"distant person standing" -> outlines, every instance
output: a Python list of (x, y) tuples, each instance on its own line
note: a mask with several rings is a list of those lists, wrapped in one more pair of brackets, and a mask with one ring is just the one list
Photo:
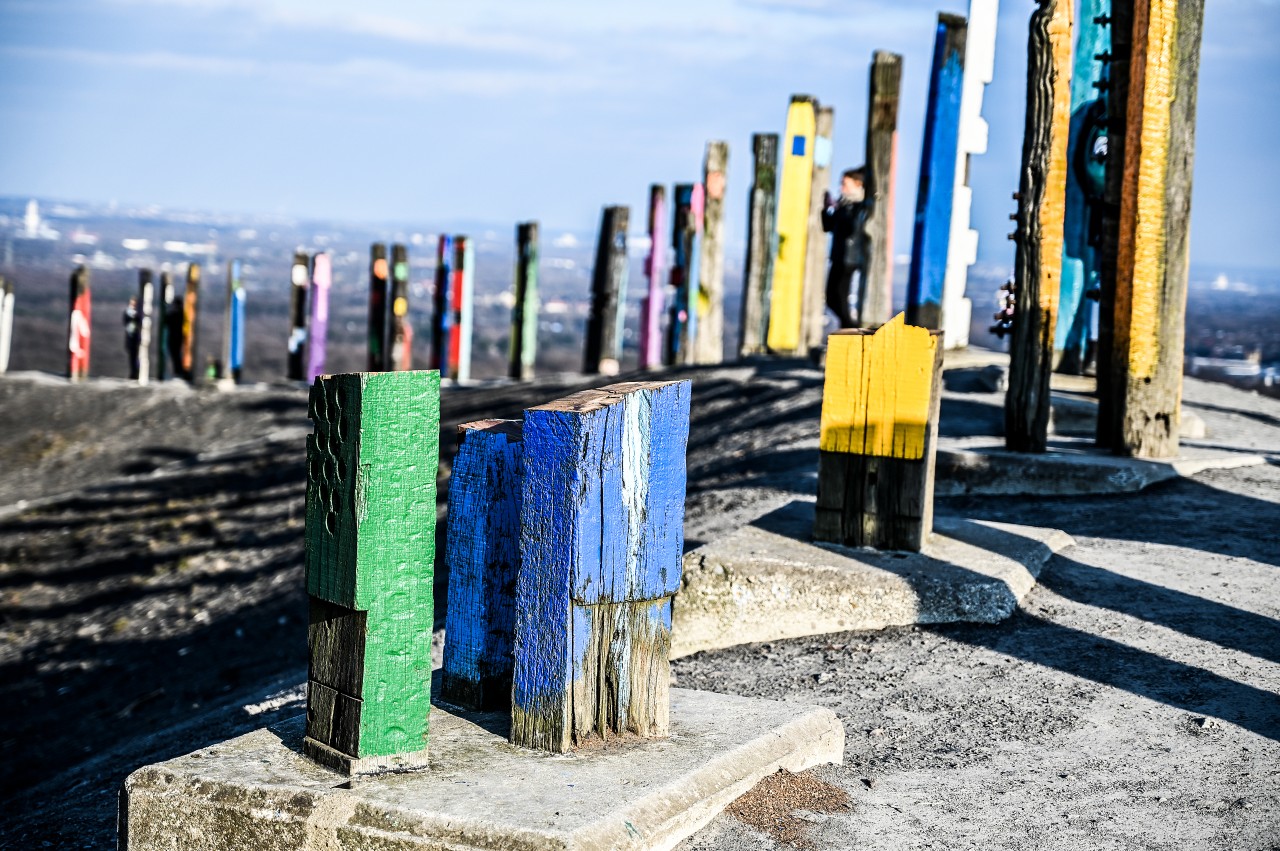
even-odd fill
[(137, 297), (131, 297), (123, 313), (122, 319), (124, 327), (126, 353), (128, 358), (131, 380), (138, 380), (140, 373), (141, 319)]
[(855, 327), (849, 304), (854, 272), (858, 273), (861, 280), (865, 275), (865, 226), (871, 203), (866, 198), (863, 166), (845, 171), (842, 176), (840, 197), (833, 201), (829, 192), (825, 193), (822, 220), (823, 230), (832, 234), (829, 269), (826, 287), (826, 304), (835, 313), (841, 328)]

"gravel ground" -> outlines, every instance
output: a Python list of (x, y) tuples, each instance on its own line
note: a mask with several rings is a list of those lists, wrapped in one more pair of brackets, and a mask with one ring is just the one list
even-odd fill
[[(1052, 561), (1015, 617), (997, 626), (918, 627), (777, 642), (699, 654), (673, 663), (678, 685), (829, 706), (843, 719), (848, 736), (844, 764), (800, 775), (788, 811), (749, 824), (727, 812), (682, 846), (687, 849), (858, 848), (1280, 848), (1280, 556), (1280, 402), (1188, 379), (1187, 402), (1210, 426), (1208, 444), (1269, 454), (1272, 465), (1203, 474), (1128, 496), (939, 500), (939, 512), (1062, 528), (1079, 543)], [(74, 388), (50, 378), (0, 378), (0, 698), (7, 709), (0, 739), (5, 810), (0, 847), (113, 848), (116, 790), (128, 771), (297, 713), (302, 705), (305, 608), (301, 588), (304, 392), (290, 387), (198, 394), (171, 387), (103, 393), (105, 382)], [(794, 362), (682, 373), (695, 381), (686, 536), (690, 547), (718, 536), (813, 487), (821, 374)], [(527, 387), (483, 388), (445, 394), (443, 447), (451, 454), (456, 423), (486, 416), (508, 416), (581, 385), (557, 378)], [(947, 394), (943, 423), (970, 422), (984, 398)], [(823, 806), (844, 792), (852, 806)]]

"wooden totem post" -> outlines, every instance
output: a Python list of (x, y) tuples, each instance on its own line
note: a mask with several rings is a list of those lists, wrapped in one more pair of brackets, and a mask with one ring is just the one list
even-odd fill
[(673, 255), (670, 282), (676, 293), (670, 309), (665, 360), (668, 365), (691, 364), (691, 341), (696, 332), (697, 313), (693, 308), (693, 291), (699, 276), (699, 237), (702, 220), (703, 190), (701, 184), (676, 184), (673, 191), (674, 211), (672, 225), (672, 243)]
[(455, 322), (455, 313), (451, 298), (453, 279), (454, 250), (453, 239), (448, 235), (442, 234), (438, 237), (434, 300), (434, 310), (431, 355), (431, 367), (439, 371), (442, 377), (450, 376), (451, 371), (450, 353), (453, 327)]
[(246, 292), (243, 285), (241, 260), (232, 260), (228, 263), (227, 274), (227, 287), (222, 354), (222, 371), (221, 378), (236, 383), (240, 381), (244, 358)]
[(87, 378), (89, 370), (91, 342), (91, 303), (90, 276), (88, 268), (81, 263), (70, 276), (70, 301), (68, 333), (68, 376), (71, 381), (78, 381)]
[(198, 383), (202, 375), (198, 359), (198, 315), (201, 268), (198, 263), (189, 263), (187, 269), (185, 289), (182, 304), (182, 349), (181, 364), (182, 378), (192, 384)]
[(650, 246), (644, 265), (647, 284), (646, 293), (642, 300), (640, 316), (639, 369), (653, 369), (661, 366), (663, 362), (662, 318), (665, 306), (665, 288), (664, 275), (666, 251), (664, 239), (666, 228), (666, 195), (665, 186), (653, 183), (650, 187), (648, 215), (648, 232)]
[(970, 0), (969, 5), (958, 135), (957, 158), (947, 261), (943, 286), (941, 325), (946, 346), (953, 349), (968, 347), (973, 304), (966, 296), (968, 270), (977, 260), (979, 233), (970, 226), (973, 194), (969, 185), (970, 157), (987, 152), (989, 128), (981, 114), (985, 87), (993, 80), (999, 0)]
[(368, 351), (367, 372), (384, 372), (387, 367), (386, 340), (388, 320), (387, 297), (389, 273), (386, 245), (382, 243), (374, 243), (371, 247), (369, 312), (368, 319)]
[(510, 710), (511, 700), (516, 585), (520, 567), (520, 530), (524, 467), (521, 421), (485, 420), (459, 426), (459, 447), (453, 463), (450, 482), (446, 555), (449, 583), (441, 697), (447, 702), (473, 710)]
[(723, 361), (724, 261), (724, 197), (729, 154), (728, 142), (712, 141), (707, 143), (704, 164), (704, 195), (701, 258), (699, 265), (698, 286), (692, 300), (696, 316), (696, 332), (692, 339), (691, 364), (717, 364)]
[(934, 475), (942, 368), (941, 333), (905, 324), (902, 313), (878, 330), (848, 329), (829, 335), (821, 421), (818, 491), (814, 535), (817, 540), (852, 546), (919, 551), (932, 530)]
[(406, 245), (394, 244), (391, 251), (391, 275), (388, 343), (387, 354), (388, 358), (387, 367), (388, 371), (407, 371), (412, 369), (412, 328), (408, 317), (409, 305), (409, 265)]
[(137, 355), (138, 363), (137, 380), (140, 385), (149, 384), (151, 373), (151, 342), (153, 323), (153, 313), (155, 300), (153, 274), (150, 269), (140, 269), (138, 294), (137, 299), (139, 323), (138, 351)]
[(12, 281), (0, 275), (0, 374), (6, 373), (9, 365), (12, 342), (15, 295)]
[(177, 308), (175, 289), (170, 272), (162, 270), (156, 296), (156, 319), (159, 329), (158, 337), (157, 379), (161, 381), (166, 379), (168, 371), (166, 364), (170, 364), (176, 376), (180, 359), (181, 335), (181, 314)]
[(834, 111), (832, 107), (819, 106), (815, 114), (814, 154), (809, 206), (805, 269), (802, 302), (801, 325), (801, 354), (825, 345), (826, 303), (825, 296), (830, 239), (822, 227), (823, 199), (831, 184)]
[(524, 747), (563, 753), (587, 741), (631, 734), (643, 737), (665, 737), (669, 724), (669, 657), (672, 596), (680, 586), (690, 393), (690, 381), (625, 383), (583, 392), (527, 410), (523, 432), (525, 471), (521, 520), (521, 566), (517, 583), (511, 742)]
[(306, 377), (310, 383), (325, 373), (330, 294), (332, 282), (332, 273), (330, 257), (327, 252), (318, 252), (312, 259), (310, 290), (310, 325), (307, 338), (307, 364)]
[(764, 353), (768, 327), (768, 305), (772, 288), (773, 262), (776, 251), (776, 238), (778, 134), (753, 134), (754, 179), (749, 198), (749, 217), (740, 328), (739, 356), (744, 357)]
[(625, 300), (628, 262), (626, 240), (629, 215), (629, 208), (625, 206), (608, 206), (603, 211), (593, 272), (591, 307), (586, 329), (586, 340), (583, 372), (589, 374), (617, 375), (621, 354), (623, 307)]
[(792, 95), (783, 142), (783, 157), (777, 213), (777, 252), (774, 264), (766, 345), (771, 352), (782, 354), (798, 354), (802, 346), (801, 330), (808, 230), (813, 175), (817, 101), (809, 95)]
[(894, 262), (893, 244), (898, 112), (901, 84), (902, 56), (884, 51), (876, 51), (873, 55), (869, 88), (869, 108), (866, 142), (866, 193), (872, 204), (865, 223), (866, 245), (866, 265), (859, 287), (857, 320), (860, 327), (874, 329), (888, 322), (892, 315)]
[(296, 252), (291, 270), (290, 324), (291, 330), (288, 342), (287, 379), (301, 381), (306, 379), (307, 322), (307, 298), (310, 278), (309, 269), (309, 258), (305, 252)]
[(1178, 454), (1189, 249), (1189, 232), (1196, 105), (1204, 0), (1134, 0), (1132, 37), (1115, 285), (1109, 405), (1099, 413), (1099, 436), (1117, 453), (1147, 458), (1172, 457)]
[(509, 377), (519, 381), (528, 381), (533, 379), (537, 348), (539, 298), (538, 294), (539, 230), (538, 221), (519, 223), (516, 230), (516, 243), (515, 298), (509, 355)]
[(470, 379), (471, 346), (473, 327), (474, 250), (470, 237), (459, 235), (454, 237), (454, 258), (452, 302), (454, 313), (454, 322), (451, 330), (450, 351), (451, 372), (449, 377), (456, 381), (466, 381)]
[(1050, 409), (1050, 386), (1057, 305), (1062, 262), (1071, 94), (1071, 35), (1072, 5), (1070, 0), (1041, 0), (1029, 26), (1027, 107), (1017, 219), (1014, 285), (1015, 309), (1010, 354), (1009, 388), (1005, 400), (1006, 446), (1013, 451), (1042, 452), (1046, 450)]
[(943, 293), (948, 258), (959, 143), (960, 110), (963, 86), (967, 26), (964, 17), (940, 12), (938, 19), (925, 122), (925, 132), (914, 224), (913, 240), (907, 297), (907, 320), (910, 324), (937, 329), (941, 329)]
[(308, 481), (306, 500), (306, 583), (310, 602), (308, 700), (304, 752), (313, 759), (348, 775), (426, 767), (431, 674), (431, 646), (439, 428), (439, 376), (431, 370), (392, 373), (360, 373), (321, 377), (312, 385), (309, 412), (315, 430), (307, 439)]

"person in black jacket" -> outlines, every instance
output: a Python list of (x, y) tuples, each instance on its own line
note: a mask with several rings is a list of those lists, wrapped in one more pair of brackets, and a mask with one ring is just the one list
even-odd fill
[(835, 313), (841, 328), (853, 328), (856, 324), (851, 314), (849, 303), (854, 272), (865, 275), (865, 225), (870, 205), (865, 193), (864, 167), (846, 170), (842, 176), (840, 197), (833, 201), (829, 192), (825, 194), (822, 221), (823, 230), (832, 234), (829, 269), (826, 287), (826, 304)]

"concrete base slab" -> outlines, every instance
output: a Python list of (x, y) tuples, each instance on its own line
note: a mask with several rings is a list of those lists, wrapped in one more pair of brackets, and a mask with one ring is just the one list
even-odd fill
[(302, 717), (172, 760), (139, 769), (127, 778), (122, 798), (121, 847), (129, 850), (244, 851), (357, 848), (366, 851), (505, 849), (669, 849), (701, 827), (763, 777), (782, 768), (793, 771), (843, 760), (844, 730), (830, 709), (672, 688), (671, 737), (665, 740), (630, 740), (564, 756), (519, 749), (506, 741), (507, 716), (501, 713), (456, 713), (434, 705), (431, 712), (430, 768), (426, 771), (352, 780), (315, 764), (302, 756)]
[(1240, 452), (1185, 446), (1178, 458), (1153, 460), (1119, 457), (1096, 448), (1091, 441), (1060, 441), (1052, 444), (1049, 452), (1041, 454), (1017, 453), (1006, 450), (999, 437), (943, 438), (938, 448), (935, 481), (935, 496), (980, 495), (1058, 495), (1065, 496), (1137, 492), (1155, 483), (1179, 477), (1188, 477), (1210, 469), (1230, 469), (1267, 463), (1264, 456)]
[(796, 500), (719, 540), (704, 545), (684, 556), (682, 591), (674, 599), (672, 657), (746, 643), (900, 625), (953, 622), (996, 622), (1009, 616), (1034, 584), (1042, 566), (1052, 555), (1075, 542), (1059, 530), (935, 516), (934, 533), (923, 553), (889, 552), (811, 542), (814, 503)]

